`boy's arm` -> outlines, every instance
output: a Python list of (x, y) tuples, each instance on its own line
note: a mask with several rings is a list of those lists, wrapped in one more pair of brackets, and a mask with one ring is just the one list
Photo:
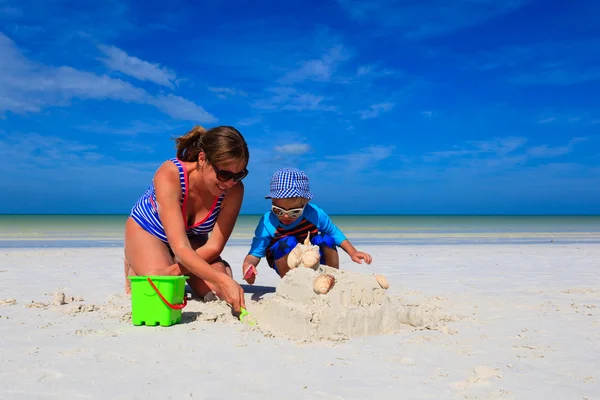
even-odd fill
[(370, 264), (372, 260), (370, 254), (359, 251), (355, 248), (342, 232), (331, 220), (327, 213), (321, 209), (312, 205), (317, 212), (318, 216), (318, 226), (319, 230), (333, 237), (337, 245), (347, 253), (354, 262), (360, 263), (364, 260), (368, 264)]
[[(249, 251), (244, 260), (242, 266), (242, 273), (245, 279), (249, 284), (253, 284), (257, 273), (256, 266), (260, 263), (261, 258), (265, 256), (266, 250), (272, 236), (269, 229), (269, 222), (265, 215), (260, 220), (255, 230), (255, 234)], [(253, 269), (253, 273), (246, 278), (246, 274), (251, 267)]]
[[(312, 207), (312, 211), (316, 214), (317, 223), (316, 224), (318, 229), (322, 232), (329, 235), (334, 239), (337, 246), (341, 246), (342, 243), (347, 240), (346, 236), (343, 233), (331, 220), (327, 213), (318, 207), (314, 205), (309, 203)], [(311, 215), (307, 215), (307, 219), (310, 219)]]
[(339, 246), (341, 248), (352, 258), (352, 257), (357, 251), (356, 249), (351, 243), (348, 239), (344, 240)]
[(339, 245), (350, 257), (353, 261), (360, 264), (364, 261), (368, 264), (370, 264), (372, 260), (371, 254), (359, 251), (354, 247), (348, 239), (346, 239)]
[[(251, 265), (255, 267), (260, 263), (261, 258), (248, 254), (245, 258), (243, 262), (244, 267), (247, 265)], [(244, 270), (243, 272), (245, 273), (246, 271)]]
[(247, 281), (250, 285), (254, 284), (256, 278), (257, 272), (258, 274), (256, 267), (259, 263), (261, 259), (248, 253), (243, 262), (242, 271), (243, 275), (243, 279)]

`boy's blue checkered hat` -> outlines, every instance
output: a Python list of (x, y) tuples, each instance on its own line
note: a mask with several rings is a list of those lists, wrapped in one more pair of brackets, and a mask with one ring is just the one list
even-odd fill
[(313, 198), (313, 194), (310, 192), (309, 185), (309, 181), (307, 175), (301, 170), (294, 168), (283, 168), (276, 171), (271, 178), (270, 187), (270, 193), (264, 197), (268, 199), (270, 198), (281, 199), (286, 198), (301, 197), (309, 200)]

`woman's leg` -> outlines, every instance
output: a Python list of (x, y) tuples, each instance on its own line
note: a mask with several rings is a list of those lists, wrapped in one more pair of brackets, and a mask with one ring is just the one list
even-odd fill
[[(124, 267), (126, 276), (149, 275), (175, 276), (185, 274), (189, 275), (188, 284), (197, 295), (203, 297), (211, 291), (216, 292), (216, 287), (191, 273), (175, 260), (170, 250), (166, 244), (141, 228), (133, 219), (129, 218), (126, 223), (125, 236), (125, 250)], [(228, 263), (220, 257), (208, 263), (215, 269), (232, 276), (231, 268)], [(190, 237), (190, 244), (195, 251), (207, 242), (207, 236)], [(130, 294), (130, 282), (126, 277), (126, 292)]]
[[(188, 283), (190, 287), (199, 297), (203, 298), (211, 292), (215, 292), (218, 296), (219, 294), (216, 287), (212, 284), (190, 273), (189, 276)], [(226, 261), (219, 258), (217, 261), (210, 263), (210, 266), (220, 272), (227, 274), (231, 277), (231, 269)]]
[(125, 285), (125, 289), (127, 295), (131, 293), (131, 283), (129, 279), (127, 278), (130, 276), (135, 276), (135, 273), (131, 267), (125, 255), (124, 256), (123, 260), (124, 262)]
[[(124, 247), (124, 267), (126, 276), (147, 275), (158, 275), (169, 276), (182, 275), (182, 271), (178, 264), (174, 263), (174, 260), (166, 244), (140, 227), (132, 218), (128, 218), (125, 228)], [(129, 293), (128, 285), (129, 281), (126, 277), (126, 292)]]
[(325, 234), (321, 233), (311, 238), (311, 244), (319, 246), (321, 259), (320, 263), (331, 267), (339, 269), (339, 256), (335, 242), (332, 236)]
[[(189, 274), (188, 284), (193, 291), (203, 299), (209, 292), (217, 292), (216, 287), (210, 283), (192, 274)], [(216, 259), (209, 262), (210, 266), (220, 272), (225, 273), (231, 277), (232, 277), (232, 272), (229, 264), (219, 256)], [(208, 236), (204, 235), (202, 236), (194, 236), (190, 237), (190, 243), (193, 249), (196, 250), (201, 247), (206, 243)], [(180, 268), (184, 269), (181, 265)]]

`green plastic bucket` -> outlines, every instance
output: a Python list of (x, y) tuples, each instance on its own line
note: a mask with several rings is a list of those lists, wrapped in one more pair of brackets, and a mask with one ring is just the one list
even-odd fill
[(128, 276), (131, 284), (132, 323), (136, 326), (142, 325), (153, 326), (160, 324), (160, 326), (170, 326), (181, 322), (182, 310), (188, 303), (185, 297), (185, 283), (189, 276)]

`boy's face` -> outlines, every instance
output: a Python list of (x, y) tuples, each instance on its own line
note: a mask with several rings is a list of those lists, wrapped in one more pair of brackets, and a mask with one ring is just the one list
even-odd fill
[(293, 223), (296, 220), (302, 215), (303, 209), (307, 202), (306, 199), (298, 198), (294, 198), (292, 199), (272, 199), (272, 212), (276, 215), (280, 222), (286, 225)]

